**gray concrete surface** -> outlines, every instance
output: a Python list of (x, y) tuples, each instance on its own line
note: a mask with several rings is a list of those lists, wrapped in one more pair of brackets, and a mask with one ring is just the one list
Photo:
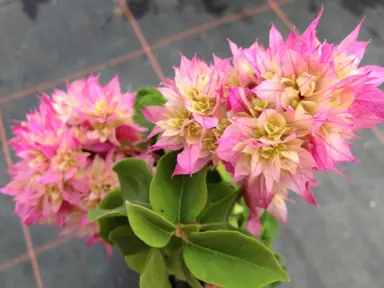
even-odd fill
[[(338, 175), (317, 175), (322, 188), (316, 190), (319, 206), (311, 207), (299, 201), (289, 206), (289, 223), (282, 229), (275, 248), (285, 256), (292, 282), (280, 287), (305, 288), (357, 288), (364, 287), (377, 288), (384, 287), (384, 193), (384, 146), (374, 135), (370, 129), (359, 133), (361, 139), (355, 142), (354, 153), (361, 161), (355, 165), (346, 165), (340, 169), (352, 177), (353, 185)], [(117, 5), (113, 0), (13, 0), (0, 4), (0, 101), (10, 95), (46, 82), (66, 77), (72, 73), (142, 48), (127, 20), (113, 12)], [(128, 270), (118, 252), (108, 262), (102, 247), (96, 246), (86, 250), (84, 241), (72, 240), (56, 248), (37, 255), (44, 288), (66, 288), (137, 287), (138, 280), (136, 274)], [(376, 0), (297, 0), (280, 6), (281, 10), (302, 30), (307, 26), (323, 3), (326, 9), (318, 30), (319, 37), (338, 42), (355, 27), (363, 16), (367, 16), (360, 39), (371, 40), (364, 62), (384, 65), (384, 1)], [(267, 5), (265, 0), (214, 0), (128, 0), (129, 4), (149, 44), (153, 44), (165, 38), (211, 21)], [(200, 32), (158, 48), (153, 52), (165, 75), (172, 76), (172, 65), (178, 64), (180, 52), (190, 57), (195, 53), (208, 60), (213, 52), (223, 57), (230, 56), (226, 41), (227, 37), (242, 46), (250, 45), (256, 37), (267, 43), (268, 30), (272, 21), (286, 36), (289, 30), (273, 10), (261, 8), (264, 12)], [(0, 267), (15, 257), (25, 254), (26, 250), (23, 234), (17, 219), (12, 213), (13, 205), (9, 198), (0, 195)], [(159, 82), (146, 56), (142, 54), (137, 58), (114, 65), (104, 65), (95, 69), (105, 81), (119, 73), (124, 88), (129, 89)], [(36, 288), (31, 262), (24, 261), (6, 270), (0, 270), (0, 288)], [(30, 89), (25, 96), (6, 103), (1, 102), (0, 110), (6, 127), (7, 137), (11, 137), (10, 125), (13, 119), (22, 119), (27, 111), (36, 105), (36, 89)], [(30, 228), (33, 245), (36, 249), (58, 238), (55, 229), (40, 226)], [(8, 181), (4, 155), (0, 153), (0, 187)], [(63, 79), (52, 85), (47, 85), (46, 91), (64, 84)]]

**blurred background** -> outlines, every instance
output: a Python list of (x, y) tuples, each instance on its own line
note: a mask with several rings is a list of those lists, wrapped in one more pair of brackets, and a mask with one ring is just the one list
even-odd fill
[[(37, 95), (42, 91), (50, 92), (55, 88), (63, 88), (66, 81), (98, 72), (104, 82), (119, 74), (124, 90), (131, 90), (148, 84), (157, 85), (162, 77), (173, 75), (172, 66), (179, 64), (180, 52), (190, 57), (195, 53), (209, 61), (213, 52), (222, 57), (230, 57), (227, 38), (244, 47), (251, 45), (256, 38), (267, 44), (269, 28), (273, 22), (286, 36), (293, 25), (302, 32), (324, 4), (325, 12), (318, 28), (318, 38), (337, 43), (351, 32), (364, 16), (367, 16), (359, 39), (371, 41), (363, 63), (384, 65), (384, 0), (154, 0), (34, 0), (0, 0), (0, 170), (0, 187), (8, 182), (6, 171), (14, 158), (7, 142), (11, 135), (12, 119), (24, 119), (25, 113), (37, 105)], [(288, 225), (282, 227), (275, 249), (285, 256), (292, 282), (281, 286), (283, 288), (337, 288), (384, 287), (384, 135), (378, 127), (360, 132), (353, 151), (359, 160), (358, 164), (341, 166), (341, 171), (349, 175), (354, 183), (334, 174), (317, 174), (322, 187), (315, 191), (319, 204), (317, 208), (299, 202), (290, 205)], [(23, 227), (13, 213), (13, 204), (8, 197), (0, 195), (0, 288), (67, 288), (138, 287), (138, 276), (128, 269), (118, 251), (108, 261), (103, 245), (85, 249), (85, 241), (76, 239), (58, 239), (56, 229), (42, 226)]]

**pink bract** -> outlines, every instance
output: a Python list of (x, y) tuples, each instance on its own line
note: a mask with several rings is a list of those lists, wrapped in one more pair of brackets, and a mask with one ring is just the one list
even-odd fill
[[(244, 180), (247, 184), (243, 190), (246, 201), (251, 210), (248, 228), (252, 232), (257, 233), (260, 227), (258, 220), (264, 208), (282, 222), (286, 221), (286, 208), (284, 202), (287, 188), (297, 193), (307, 202), (317, 204), (310, 187), (318, 186), (313, 177), (313, 171), (330, 169), (340, 173), (335, 166), (340, 163), (357, 161), (350, 151), (350, 140), (355, 138), (354, 131), (383, 122), (384, 113), (384, 94), (377, 88), (383, 81), (383, 68), (375, 66), (359, 66), (368, 42), (357, 41), (359, 31), (362, 23), (338, 45), (320, 42), (316, 36), (316, 28), (323, 11), (317, 17), (300, 37), (294, 30), (285, 41), (275, 27), (271, 27), (269, 46), (265, 49), (255, 42), (250, 48), (242, 49), (230, 42), (233, 55), (233, 62), (237, 76), (230, 78), (238, 80), (229, 82), (228, 107), (234, 115), (229, 119), (232, 123), (218, 141), (217, 155), (234, 174), (234, 181)], [(260, 200), (265, 200), (262, 206)]]
[(19, 159), (10, 170), (11, 182), (0, 191), (13, 197), (16, 203), (15, 212), (26, 225), (38, 223), (55, 224), (63, 228), (63, 234), (73, 234), (81, 237), (90, 236), (88, 244), (100, 242), (97, 223), (89, 223), (87, 217), (88, 210), (96, 208), (108, 193), (119, 188), (117, 176), (111, 169), (116, 162), (127, 157), (137, 157), (143, 159), (152, 168), (154, 164), (154, 159), (149, 151), (136, 145), (144, 141), (141, 132), (146, 130), (133, 121), (135, 94), (121, 92), (118, 78), (116, 77), (104, 87), (94, 75), (86, 79), (81, 79), (67, 85), (67, 91), (55, 91), (51, 97), (44, 94), (38, 109), (27, 115), (26, 119), (13, 128), (15, 137), (10, 141)]
[(183, 152), (179, 154), (176, 168), (173, 174), (192, 174), (198, 171), (211, 162), (217, 163), (218, 159), (215, 154), (216, 142), (228, 124), (226, 116), (224, 95), (226, 78), (230, 67), (230, 62), (214, 56), (214, 63), (209, 65), (195, 56), (190, 60), (182, 56), (180, 67), (175, 68), (175, 80), (166, 79), (163, 87), (157, 88), (167, 100), (164, 107), (152, 106), (147, 107), (143, 112), (148, 121), (157, 124), (149, 136), (162, 133), (153, 149), (163, 149), (178, 150), (183, 148)]
[[(361, 24), (338, 45), (318, 41), (316, 29), (323, 11), (318, 16), (300, 36), (293, 30), (285, 40), (275, 26), (270, 29), (269, 46), (265, 48), (256, 41), (248, 48), (241, 48), (229, 41), (232, 57), (232, 66), (225, 60), (215, 58), (214, 64), (207, 64), (195, 57), (189, 60), (182, 56), (180, 67), (175, 69), (175, 79), (167, 79), (159, 90), (168, 101), (163, 107), (147, 107), (144, 113), (147, 119), (156, 125), (150, 136), (160, 134), (159, 139), (152, 149), (184, 150), (178, 155), (178, 162), (173, 174), (192, 174), (209, 164), (215, 165), (221, 160), (232, 175), (235, 182), (242, 181), (247, 183), (244, 196), (251, 210), (250, 229), (256, 233), (261, 210), (266, 210), (285, 223), (287, 211), (284, 201), (287, 197), (287, 189), (294, 191), (307, 202), (316, 205), (312, 187), (318, 187), (313, 175), (317, 171), (337, 170), (337, 164), (356, 161), (350, 150), (355, 131), (383, 122), (384, 114), (384, 95), (377, 87), (383, 82), (384, 69), (376, 66), (359, 66), (368, 42), (361, 42), (357, 40)], [(259, 201), (261, 196), (269, 200), (261, 207)]]

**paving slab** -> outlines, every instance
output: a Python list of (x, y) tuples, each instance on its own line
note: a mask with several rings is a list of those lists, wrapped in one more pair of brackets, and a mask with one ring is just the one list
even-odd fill
[(0, 5), (0, 34), (2, 38), (0, 50), (0, 96), (1, 96), (34, 86), (42, 82), (52, 81), (57, 78), (64, 77), (78, 70), (107, 61), (109, 59), (141, 48), (133, 30), (125, 19), (115, 14), (116, 5), (113, 1), (97, 0), (78, 0), (52, 1), (38, 5), (38, 12), (34, 21), (29, 18), (23, 11), (23, 2), (15, 1)]
[[(320, 206), (312, 207), (297, 200), (297, 204), (289, 204), (288, 224), (282, 227), (275, 249), (285, 256), (292, 282), (281, 286), (289, 288), (359, 288), (364, 287), (379, 288), (384, 286), (384, 249), (382, 245), (384, 238), (384, 176), (384, 146), (369, 129), (357, 134), (361, 139), (354, 142), (353, 152), (360, 161), (356, 164), (343, 166), (339, 170), (349, 175), (353, 183), (334, 173), (327, 175), (320, 173), (316, 176), (323, 188), (314, 190)], [(114, 11), (118, 6), (118, 1), (92, 0), (19, 0), (0, 3), (0, 100), (10, 94), (61, 78), (56, 84), (45, 86), (48, 93), (54, 88), (62, 88), (67, 76), (91, 66), (105, 63), (112, 59), (120, 59), (98, 67), (94, 72), (99, 73), (101, 81), (106, 82), (118, 73), (124, 90), (132, 90), (145, 85), (155, 85), (159, 82), (146, 55), (142, 52), (130, 57), (121, 57), (142, 48), (127, 20)], [(180, 52), (191, 58), (194, 54), (211, 61), (213, 51), (220, 57), (229, 57), (228, 38), (244, 47), (249, 45), (257, 38), (266, 44), (268, 40), (268, 30), (272, 22), (287, 36), (289, 30), (264, 0), (242, 1), (216, 0), (212, 1), (194, 0), (127, 0), (130, 7), (148, 43), (155, 44), (174, 37), (170, 44), (157, 47), (153, 52), (165, 76), (173, 77), (172, 65), (179, 65)], [(109, 261), (102, 245), (86, 249), (84, 241), (75, 239), (39, 254), (37, 258), (45, 288), (78, 287), (87, 288), (110, 287), (138, 287), (138, 276), (127, 268), (117, 250)], [(291, 19), (299, 30), (303, 31), (324, 4), (325, 12), (318, 28), (318, 37), (333, 42), (338, 42), (355, 28), (362, 18), (367, 16), (359, 39), (372, 40), (363, 63), (384, 65), (384, 33), (381, 28), (384, 24), (384, 2), (379, 0), (327, 0), (298, 0), (280, 6), (281, 11)], [(0, 267), (8, 261), (27, 252), (20, 224), (13, 212), (13, 204), (7, 196), (0, 195)], [(36, 288), (31, 262), (25, 260), (5, 271), (0, 271), (0, 288)], [(23, 97), (0, 105), (8, 139), (12, 136), (10, 127), (13, 119), (24, 119), (25, 113), (37, 105), (38, 89), (32, 90)], [(57, 232), (53, 227), (35, 226), (30, 228), (31, 238), (35, 248), (51, 243), (57, 239)], [(7, 167), (4, 155), (0, 153), (0, 187), (8, 182)], [(242, 17), (250, 10), (254, 11), (254, 16)], [(180, 36), (186, 30), (189, 34)]]

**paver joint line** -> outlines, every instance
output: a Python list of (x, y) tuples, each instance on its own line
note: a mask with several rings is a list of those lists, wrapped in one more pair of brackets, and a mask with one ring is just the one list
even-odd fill
[[(40, 254), (59, 247), (64, 244), (68, 242), (73, 239), (71, 237), (67, 237), (65, 238), (59, 238), (56, 240), (45, 244), (35, 249), (35, 252), (36, 256)], [(30, 255), (27, 253), (13, 258), (7, 261), (0, 266), (0, 272), (2, 272), (11, 268), (12, 267), (24, 262), (30, 259)]]
[[(28, 254), (31, 261), (32, 266), (34, 273), (37, 288), (44, 288), (40, 272), (32, 242), (30, 235), (29, 230), (24, 224), (21, 224), (24, 237), (26, 243), (27, 249)], [(5, 129), (3, 122), (1, 110), (0, 113), (0, 138), (2, 145), (4, 154), (8, 168), (11, 168), (12, 164), (12, 161), (9, 149), (7, 142), (7, 139)]]
[(268, 0), (268, 4), (270, 7), (280, 19), (288, 28), (289, 29), (295, 29), (298, 34), (300, 34), (300, 32), (296, 27), (296, 26), (292, 20), (284, 12), (280, 7), (280, 6), (276, 1), (272, 0)]
[[(32, 87), (0, 97), (0, 105), (7, 103), (14, 100), (28, 96), (34, 93), (42, 92), (42, 90), (53, 88), (55, 86), (77, 78), (82, 77), (95, 71), (102, 70), (108, 67), (112, 67), (130, 60), (135, 59), (146, 53), (142, 48), (110, 59), (104, 63), (93, 65), (49, 82), (44, 82)], [(185, 38), (205, 31), (212, 28), (248, 17), (266, 12), (272, 9), (269, 5), (265, 5), (257, 7), (231, 15), (222, 17), (185, 30), (177, 34), (166, 37), (149, 46), (151, 51), (164, 47)], [(297, 0), (281, 0), (275, 4), (279, 6), (281, 5), (295, 2)]]
[(120, 5), (123, 12), (127, 18), (133, 30), (149, 60), (151, 64), (154, 71), (159, 79), (164, 79), (164, 75), (158, 63), (156, 58), (153, 54), (149, 45), (140, 27), (137, 22), (135, 17), (130, 9), (127, 4), (126, 0), (120, 0)]

